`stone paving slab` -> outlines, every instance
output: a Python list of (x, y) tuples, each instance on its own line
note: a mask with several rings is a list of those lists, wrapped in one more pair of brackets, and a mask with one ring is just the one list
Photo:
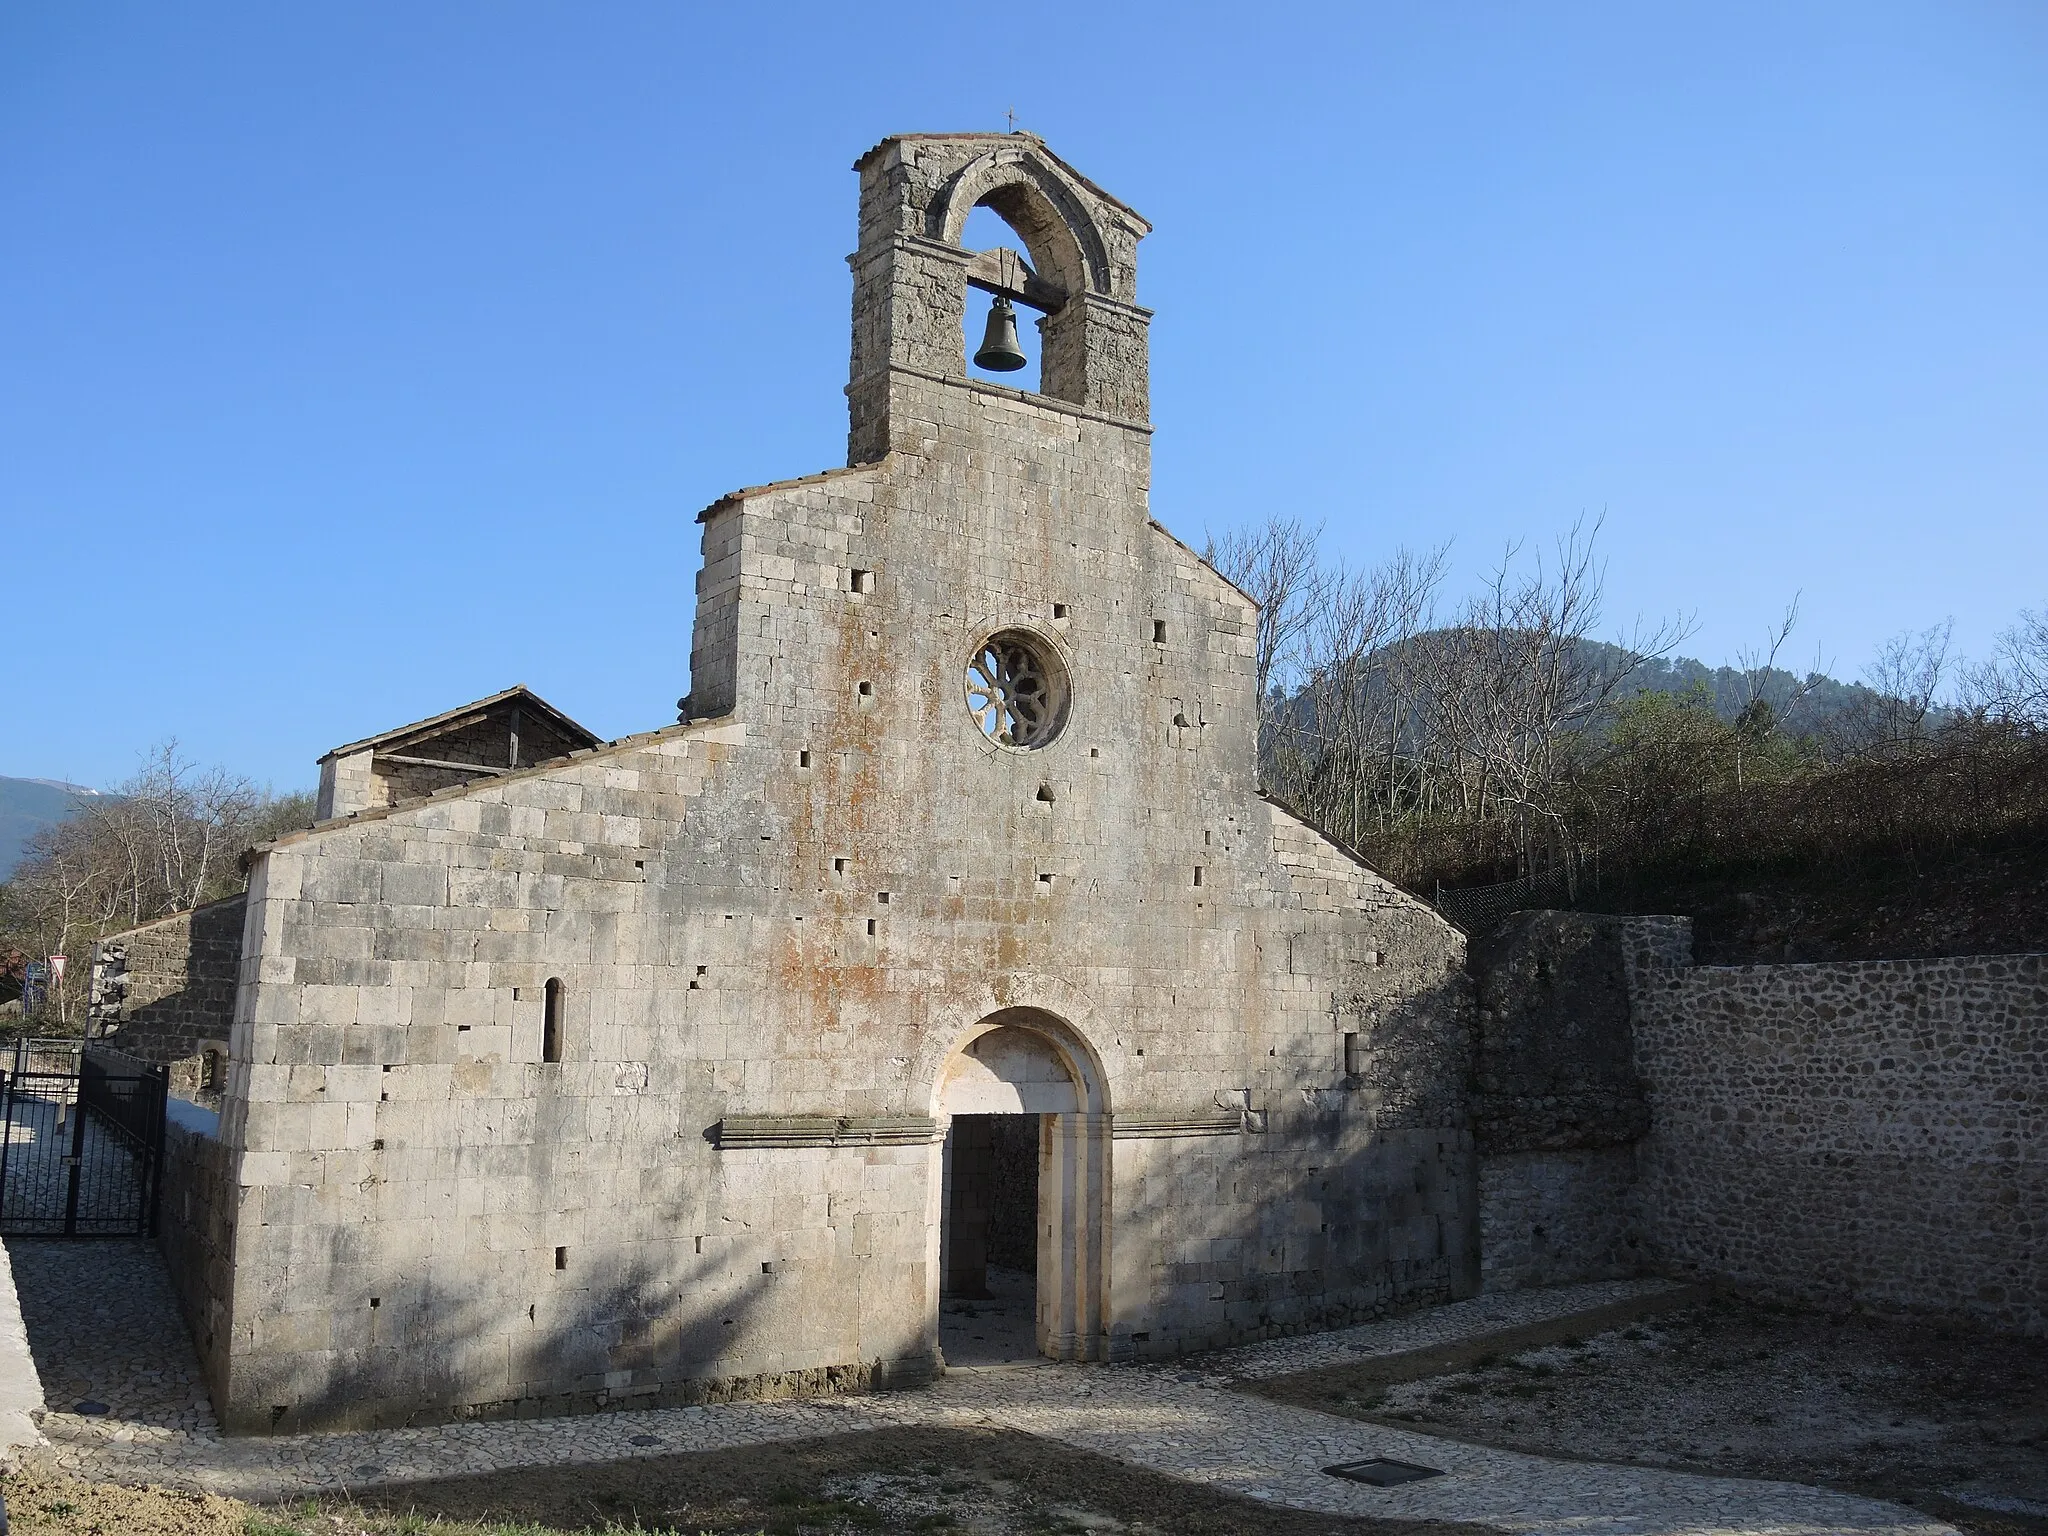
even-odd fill
[[(996, 1427), (1030, 1433), (1230, 1493), (1327, 1513), (1464, 1521), (1540, 1536), (1941, 1536), (1953, 1529), (1907, 1509), (1796, 1485), (1704, 1477), (1645, 1468), (1556, 1461), (1368, 1425), (1223, 1389), (1225, 1382), (1448, 1343), (1653, 1293), (1638, 1281), (1493, 1297), (1325, 1337), (1271, 1341), (1197, 1361), (1129, 1367), (1045, 1366), (955, 1373), (927, 1391), (324, 1435), (223, 1438), (205, 1407), (196, 1364), (157, 1254), (140, 1244), (16, 1245), (29, 1340), (59, 1408), (90, 1392), (113, 1410), (103, 1417), (49, 1410), (41, 1420), (50, 1445), (36, 1457), (90, 1480), (165, 1483), (260, 1501), (518, 1468), (589, 1464), (899, 1427)], [(1323, 1465), (1382, 1455), (1443, 1469), (1442, 1477), (1385, 1491), (1327, 1477)]]

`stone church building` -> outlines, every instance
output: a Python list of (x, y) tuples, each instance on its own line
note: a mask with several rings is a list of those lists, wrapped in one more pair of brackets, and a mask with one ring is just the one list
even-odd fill
[[(685, 720), (606, 744), (522, 689), (334, 751), (322, 763), (320, 822), (253, 852), (211, 1190), (168, 1191), (171, 1220), (197, 1224), (187, 1296), (224, 1423), (258, 1431), (919, 1382), (939, 1368), (941, 1292), (979, 1294), (996, 1223), (1024, 1234), (1041, 1354), (1061, 1361), (1140, 1358), (1353, 1321), (1387, 1305), (1470, 1293), (1478, 1284), (1473, 1151), (1462, 1103), (1463, 940), (1451, 926), (1260, 794), (1255, 770), (1254, 604), (1151, 518), (1146, 328), (1135, 277), (1145, 220), (1024, 134), (891, 137), (861, 158), (847, 467), (726, 495), (705, 508)], [(1030, 393), (969, 377), (962, 330), (970, 287), (1042, 314), (1042, 388)], [(969, 252), (960, 233), (978, 205), (1014, 228), (1022, 251)], [(993, 1178), (1001, 1147), (1025, 1148), (1022, 1176)]]
[[(944, 1366), (946, 1301), (1021, 1283), (1038, 1355), (1064, 1361), (1140, 1360), (1334, 1325), (1480, 1290), (1645, 1272), (1719, 1276), (1779, 1298), (1942, 1315), (2028, 1332), (2048, 1326), (2040, 1120), (2048, 957), (1692, 968), (1685, 920), (1536, 914), (1467, 949), (1464, 933), (1263, 796), (1256, 776), (1255, 605), (1151, 518), (1146, 312), (1136, 301), (1141, 217), (1024, 134), (891, 137), (861, 158), (846, 468), (724, 495), (704, 510), (688, 697), (679, 723), (607, 743), (520, 687), (326, 755), (317, 824), (251, 852), (247, 895), (115, 937), (95, 968), (96, 1032), (123, 1049), (188, 1064), (187, 1096), (219, 1105), (216, 1125), (181, 1110), (168, 1150), (161, 1236), (224, 1425), (241, 1433), (527, 1414), (918, 1384)], [(1024, 392), (969, 376), (965, 332), (970, 288), (1041, 315), (1041, 389)], [(963, 249), (967, 215), (988, 206), (1023, 250)]]

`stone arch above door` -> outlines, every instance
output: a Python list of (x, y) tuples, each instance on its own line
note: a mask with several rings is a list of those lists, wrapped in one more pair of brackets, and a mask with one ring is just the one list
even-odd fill
[[(1034, 1038), (1026, 1042), (1007, 1037), (1003, 1048), (1050, 1056), (1061, 1066), (1075, 1093), (1075, 1103), (1065, 1110), (1023, 1111), (1105, 1115), (1111, 1112), (1113, 1055), (1107, 1060), (1094, 1041), (1098, 1031), (1086, 998), (1064, 980), (1034, 973), (1005, 973), (971, 994), (938, 1010), (920, 1045), (911, 1081), (928, 1085), (928, 1113), (940, 1118), (952, 1113), (992, 1112), (947, 1108), (947, 1082), (975, 1042), (999, 1031), (1015, 1031)], [(967, 1065), (958, 1069), (970, 1073), (979, 1070)]]
[(1018, 1024), (1001, 1024), (975, 1036), (957, 1051), (947, 1065), (940, 1082), (938, 1112), (942, 1117), (963, 1114), (1068, 1114), (1081, 1112), (1083, 1094), (1063, 1054), (1044, 1033)]

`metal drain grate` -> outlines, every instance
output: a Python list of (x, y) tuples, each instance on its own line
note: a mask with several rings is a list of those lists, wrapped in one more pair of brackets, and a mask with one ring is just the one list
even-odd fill
[(1384, 1458), (1376, 1458), (1324, 1467), (1323, 1471), (1328, 1475), (1385, 1488), (1443, 1475), (1441, 1470)]

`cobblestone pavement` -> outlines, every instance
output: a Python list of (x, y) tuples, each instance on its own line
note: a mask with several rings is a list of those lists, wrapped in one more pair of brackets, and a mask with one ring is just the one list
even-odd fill
[[(575, 1418), (342, 1434), (223, 1439), (214, 1425), (160, 1259), (142, 1244), (14, 1244), (11, 1249), (31, 1345), (55, 1410), (89, 1400), (110, 1408), (104, 1416), (50, 1410), (43, 1419), (48, 1461), (91, 1480), (164, 1482), (257, 1500), (525, 1466), (563, 1465), (708, 1450), (895, 1426), (994, 1426), (1041, 1436), (1225, 1491), (1321, 1512), (1475, 1522), (1543, 1536), (1935, 1536), (1951, 1528), (1906, 1509), (1796, 1485), (1701, 1477), (1634, 1467), (1554, 1461), (1348, 1421), (1225, 1390), (1222, 1381), (1308, 1368), (1323, 1360), (1405, 1351), (1639, 1295), (1606, 1284), (1493, 1297), (1310, 1340), (1277, 1341), (1167, 1367), (1039, 1367), (959, 1372), (930, 1390), (811, 1401), (641, 1411)], [(1325, 1476), (1324, 1465), (1379, 1456), (1433, 1466), (1447, 1475), (1383, 1491)]]

